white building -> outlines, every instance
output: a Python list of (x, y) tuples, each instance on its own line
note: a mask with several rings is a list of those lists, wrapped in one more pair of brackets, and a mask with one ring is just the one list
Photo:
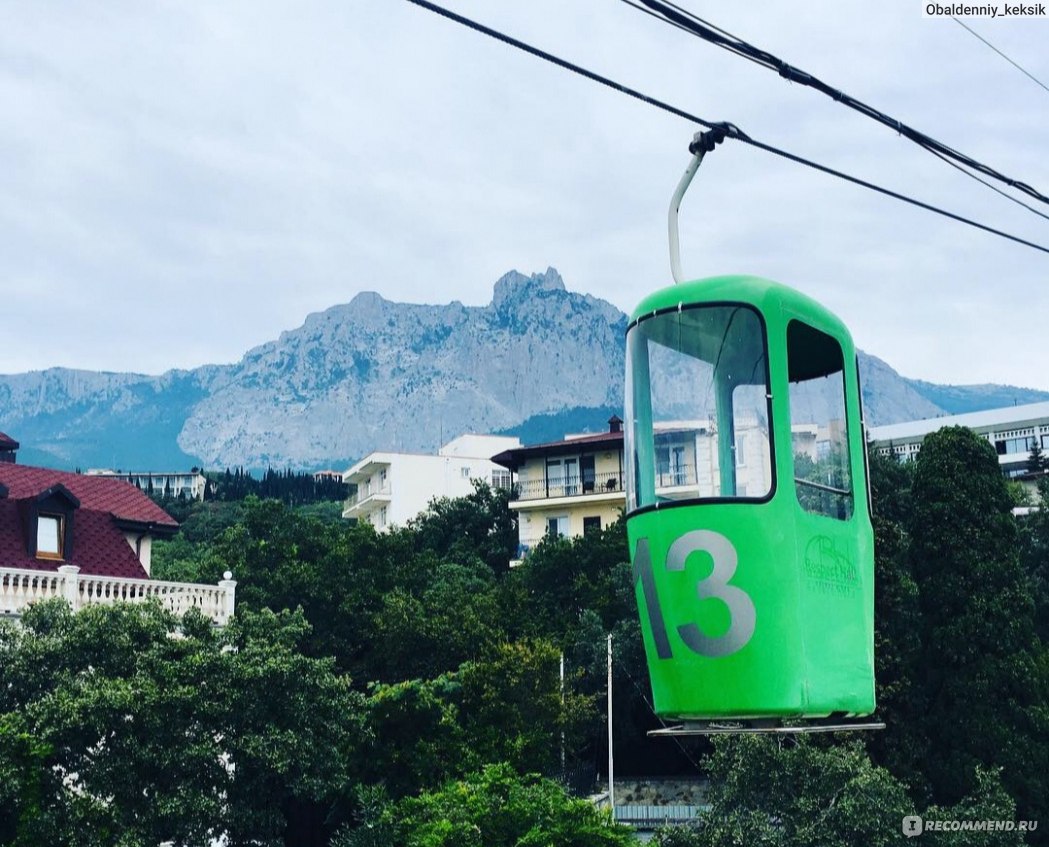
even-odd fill
[(183, 496), (187, 499), (204, 500), (207, 483), (206, 477), (200, 471), (181, 472), (117, 471), (106, 469), (88, 469), (84, 475), (121, 479), (135, 485), (145, 492), (153, 492), (159, 495), (169, 494), (176, 498)]
[(894, 455), (901, 460), (911, 460), (919, 453), (925, 436), (942, 428), (952, 426), (965, 426), (987, 440), (995, 448), (1003, 474), (1009, 477), (1020, 476), (1027, 472), (1027, 460), (1036, 438), (1043, 449), (1049, 451), (1049, 401), (895, 424), (870, 428), (869, 434), (875, 448), (883, 455)]
[(491, 462), (491, 456), (521, 446), (517, 437), (465, 434), (449, 442), (439, 449), (437, 455), (393, 452), (373, 452), (347, 470), (342, 476), (343, 481), (357, 486), (357, 491), (346, 503), (342, 516), (369, 522), (382, 532), (394, 525), (402, 525), (422, 512), (435, 497), (458, 497), (473, 493), (473, 480), (480, 479), (495, 487), (510, 488), (510, 471)]

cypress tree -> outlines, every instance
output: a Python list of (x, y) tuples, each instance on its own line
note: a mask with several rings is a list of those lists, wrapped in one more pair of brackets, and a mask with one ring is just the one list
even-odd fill
[(1044, 712), (1044, 668), (1039, 667), (1032, 595), (1020, 564), (1017, 527), (1011, 512), (1012, 502), (993, 447), (964, 427), (949, 427), (926, 438), (916, 463), (910, 516), (911, 560), (921, 611), (921, 648), (917, 677), (927, 701), (923, 735), (928, 739), (925, 770), (937, 802), (955, 802), (976, 788), (976, 767), (982, 765), (1003, 767), (1003, 783), (1017, 801), (1021, 817), (1049, 818), (1049, 740)]

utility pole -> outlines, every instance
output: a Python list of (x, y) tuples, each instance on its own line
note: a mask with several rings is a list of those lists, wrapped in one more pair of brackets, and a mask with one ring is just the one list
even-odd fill
[[(565, 692), (565, 667), (564, 652), (560, 653), (560, 695), (562, 711), (562, 719), (564, 714)], [(561, 775), (563, 780), (565, 777), (565, 731), (562, 723), (562, 729), (560, 737), (560, 753)]]
[(613, 817), (615, 816), (615, 806), (613, 772), (613, 735), (612, 712), (612, 637), (610, 633), (607, 638), (607, 720), (608, 742), (608, 786), (609, 802)]

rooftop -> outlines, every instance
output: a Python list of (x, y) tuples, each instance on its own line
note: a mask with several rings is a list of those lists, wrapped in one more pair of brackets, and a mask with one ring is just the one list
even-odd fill
[(529, 459), (544, 456), (569, 455), (580, 452), (581, 447), (597, 450), (604, 449), (619, 449), (623, 443), (622, 420), (614, 415), (609, 421), (609, 431), (590, 435), (573, 435), (559, 441), (549, 442), (504, 451), (492, 457), (494, 463), (515, 471)]
[[(125, 538), (124, 531), (140, 531), (153, 535), (173, 533), (179, 526), (168, 514), (134, 486), (124, 481), (105, 477), (91, 477), (60, 471), (0, 462), (0, 567), (53, 571), (61, 564), (78, 565), (82, 574), (142, 578), (148, 576), (136, 552)], [(64, 490), (79, 502), (72, 519), (72, 552), (63, 560), (37, 558), (29, 554), (25, 537), (26, 528), (24, 503), (52, 490)]]
[(875, 442), (922, 437), (945, 427), (954, 426), (963, 426), (975, 430), (1007, 426), (1011, 428), (1018, 428), (1036, 421), (1049, 420), (1049, 401), (1037, 403), (1020, 405), (899, 423), (870, 428), (870, 436)]

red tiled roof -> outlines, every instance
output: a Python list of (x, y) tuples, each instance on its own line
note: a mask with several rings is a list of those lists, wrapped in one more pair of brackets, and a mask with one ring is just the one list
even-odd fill
[[(7, 497), (0, 500), (0, 566), (54, 571), (62, 564), (79, 566), (83, 574), (144, 578), (148, 575), (116, 521), (151, 524), (168, 531), (178, 528), (178, 523), (135, 486), (123, 480), (83, 475), (16, 464), (0, 463), (0, 489), (7, 488)], [(18, 501), (36, 496), (55, 485), (63, 485), (81, 504), (73, 513), (72, 551), (65, 561), (35, 558), (28, 554)]]
[(619, 448), (623, 442), (623, 431), (606, 432), (536, 445), (531, 445), (502, 452), (492, 457), (490, 461), (514, 471), (528, 459), (546, 455), (550, 456), (567, 455), (580, 452), (580, 448), (601, 449)]
[(0, 501), (0, 567), (21, 568), (54, 571), (61, 565), (77, 565), (82, 574), (139, 578), (148, 577), (135, 552), (109, 514), (82, 508), (76, 510), (73, 517), (73, 554), (65, 561), (35, 558), (28, 555), (25, 542), (18, 503), (9, 498)]
[(135, 486), (123, 480), (103, 477), (78, 474), (17, 464), (0, 463), (0, 483), (8, 488), (8, 499), (16, 500), (34, 496), (53, 485), (62, 484), (81, 502), (81, 510), (105, 512), (119, 519), (143, 523), (154, 523), (174, 530), (179, 525), (159, 506)]

